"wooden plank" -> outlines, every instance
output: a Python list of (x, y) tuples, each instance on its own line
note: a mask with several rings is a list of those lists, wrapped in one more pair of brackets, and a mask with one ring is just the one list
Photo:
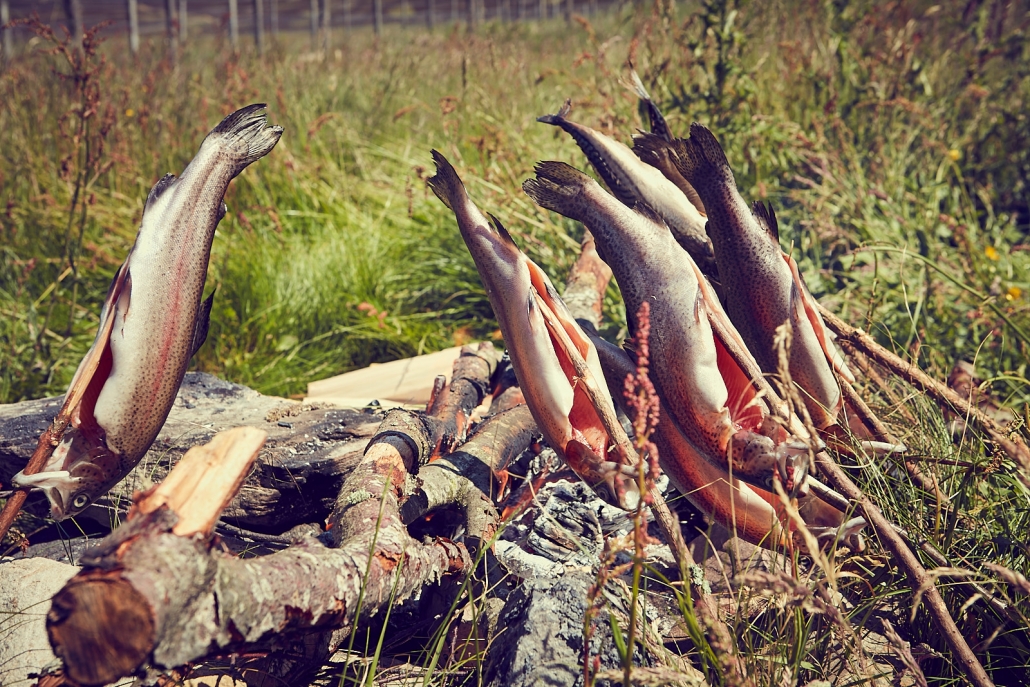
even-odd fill
[(309, 383), (305, 402), (328, 402), (347, 407), (362, 407), (375, 399), (388, 405), (400, 404), (423, 405), (429, 400), (434, 380), (437, 375), (450, 376), (454, 361), (459, 357), (460, 347), (453, 347), (435, 353), (374, 365), (326, 379)]

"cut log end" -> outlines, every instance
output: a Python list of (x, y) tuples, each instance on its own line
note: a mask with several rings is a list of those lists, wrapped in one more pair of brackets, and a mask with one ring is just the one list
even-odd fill
[(144, 597), (117, 573), (96, 571), (77, 576), (55, 595), (46, 622), (47, 632), (55, 653), (63, 662), (65, 676), (76, 683), (87, 686), (108, 684), (125, 675), (131, 674), (145, 660), (155, 645), (155, 623), (150, 606)]

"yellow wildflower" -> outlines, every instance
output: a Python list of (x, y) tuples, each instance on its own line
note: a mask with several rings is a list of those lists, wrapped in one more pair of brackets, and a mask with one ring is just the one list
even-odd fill
[(135, 113), (134, 109), (130, 108), (127, 108), (124, 113), (125, 117), (129, 118), (134, 117)]
[(987, 246), (984, 251), (987, 258), (993, 261), (997, 261), (1000, 256), (996, 248), (992, 246)]
[(959, 150), (954, 148), (949, 150), (947, 154), (949, 158), (953, 161), (957, 161), (961, 158), (961, 154)]
[(1006, 293), (1007, 300), (1012, 301), (1016, 300), (1021, 297), (1022, 292), (1020, 288), (1016, 286), (1010, 286)]

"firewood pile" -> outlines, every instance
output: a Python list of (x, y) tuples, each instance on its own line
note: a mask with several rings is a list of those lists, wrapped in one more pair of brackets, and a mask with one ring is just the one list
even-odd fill
[[(272, 150), (283, 130), (267, 126), (259, 105), (242, 109), (215, 127), (180, 178), (164, 177), (149, 195), (137, 243), (112, 285), (96, 340), (64, 397), (0, 408), (0, 482), (15, 486), (0, 521), (4, 531), (23, 503), (36, 532), (19, 528), (25, 547), (0, 570), (14, 580), (27, 561), (45, 558), (78, 566), (54, 571), (60, 582), (36, 594), (57, 663), (29, 665), (47, 652), (27, 647), (16, 670), (49, 668), (38, 684), (104, 685), (129, 675), (166, 685), (224, 670), (251, 684), (303, 684), (324, 678), (332, 656), (346, 656), (335, 675), (373, 671), (382, 682), (422, 679), (424, 669), (399, 658), (389, 666), (361, 661), (379, 642), (388, 641), (386, 657), (438, 651), (433, 663), (470, 676), (477, 660), (488, 684), (576, 684), (579, 679), (623, 681), (622, 665), (634, 663), (640, 680), (702, 684), (709, 677), (668, 647), (704, 634), (727, 681), (749, 684), (722, 618), (736, 614), (733, 585), (749, 584), (832, 614), (834, 598), (814, 597), (787, 572), (791, 558), (827, 568), (828, 551), (862, 551), (873, 534), (906, 574), (971, 683), (991, 684), (914, 550), (945, 568), (951, 563), (931, 545), (892, 525), (838, 463), (906, 451), (858, 391), (889, 372), (954, 410), (1023, 468), (1030, 467), (1028, 447), (973, 402), (894, 355), (817, 304), (792, 258), (780, 250), (773, 209), (743, 202), (716, 136), (695, 124), (688, 139), (675, 138), (641, 88), (652, 117), (652, 133), (638, 136), (634, 150), (569, 119), (569, 106), (540, 119), (571, 134), (609, 190), (565, 163), (541, 162), (523, 188), (538, 204), (584, 223), (583, 249), (561, 296), (546, 274), (522, 253), (500, 222), (474, 205), (452, 164), (434, 150), (437, 172), (428, 185), (454, 213), (498, 317), (507, 353), (486, 342), (461, 348), (448, 377), (435, 377), (425, 407), (347, 409), (276, 399), (184, 369), (205, 338), (211, 299), (202, 299), (207, 252), (229, 180)], [(631, 338), (620, 347), (597, 336), (604, 294), (613, 275), (626, 302)], [(687, 629), (673, 594), (634, 595), (626, 585), (646, 568), (692, 598), (699, 626)], [(832, 670), (861, 680), (887, 669), (848, 647)], [(904, 458), (907, 475), (944, 509), (950, 507), (931, 475)], [(164, 283), (151, 263), (162, 255), (193, 266), (182, 282)], [(193, 244), (178, 234), (187, 225), (210, 230)], [(902, 651), (886, 623), (882, 653)], [(27, 610), (16, 594), (1, 600), (18, 613)], [(74, 514), (81, 531), (52, 524)], [(1004, 603), (977, 587), (984, 604)], [(631, 627), (628, 648), (616, 627)]]

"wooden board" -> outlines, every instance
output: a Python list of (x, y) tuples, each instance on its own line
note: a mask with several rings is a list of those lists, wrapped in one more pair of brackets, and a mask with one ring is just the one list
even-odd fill
[(343, 407), (363, 407), (375, 399), (385, 406), (400, 405), (424, 405), (428, 402), (435, 377), (442, 374), (450, 379), (453, 364), (460, 354), (460, 347), (454, 347), (429, 354), (378, 364), (325, 379), (309, 383), (305, 402), (328, 402)]

